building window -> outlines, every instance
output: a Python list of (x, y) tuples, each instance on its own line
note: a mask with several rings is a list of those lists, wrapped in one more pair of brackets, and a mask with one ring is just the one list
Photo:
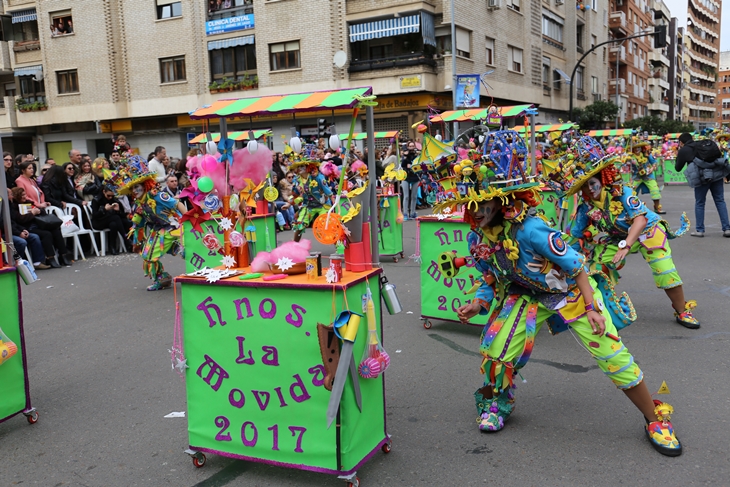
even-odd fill
[(557, 91), (561, 91), (561, 85), (563, 80), (562, 76), (558, 71), (557, 69), (553, 71), (553, 89)]
[(563, 27), (564, 23), (562, 19), (548, 10), (543, 10), (543, 19), (542, 34), (547, 37), (559, 43), (562, 43)]
[(492, 66), (494, 65), (494, 50), (495, 44), (494, 39), (490, 38), (486, 38), (486, 64)]
[(222, 49), (217, 49), (210, 51), (210, 62), (213, 81), (223, 80), (225, 78), (242, 79), (249, 74), (255, 74), (257, 68), (255, 46), (253, 43), (247, 45), (239, 46)]
[(507, 8), (509, 8), (515, 11), (520, 12), (520, 0), (506, 0), (506, 4)]
[(510, 66), (510, 70), (515, 72), (522, 73), (522, 58), (523, 50), (509, 45)]
[(50, 13), (51, 20), (50, 27), (52, 37), (56, 37), (70, 35), (74, 33), (73, 21), (70, 9), (65, 11), (55, 12)]
[(591, 48), (595, 48), (595, 47), (597, 43), (597, 36), (595, 35), (591, 35)]
[(544, 86), (549, 86), (551, 79), (550, 80), (551, 66), (551, 61), (549, 57), (543, 56), (542, 65), (542, 82)]
[(599, 81), (597, 77), (593, 76), (591, 78), (591, 85), (592, 93), (594, 94), (599, 93)]
[(157, 19), (160, 20), (178, 17), (182, 17), (182, 2), (173, 0), (157, 0)]
[(272, 44), (269, 45), (270, 59), (270, 70), (273, 71), (300, 68), (300, 45), (299, 41), (289, 41), (291, 42)]
[(61, 71), (56, 71), (57, 78), (58, 94), (64, 94), (79, 93), (79, 88), (77, 70), (73, 70)]
[(20, 76), (18, 78), (20, 85), (20, 96), (28, 102), (32, 103), (39, 101), (45, 101), (45, 84), (43, 79), (38, 81), (32, 76)]
[(253, 13), (253, 0), (208, 0), (208, 16), (209, 20), (235, 17), (240, 15)]
[(175, 56), (177, 57), (160, 58), (160, 63), (161, 83), (168, 83), (186, 80), (185, 56)]
[(584, 82), (583, 80), (584, 68), (580, 66), (578, 66), (576, 70), (576, 74), (575, 79), (576, 88), (579, 92), (584, 90)]
[(583, 52), (583, 45), (584, 29), (584, 25), (580, 24), (579, 24), (577, 25), (576, 26), (576, 46), (579, 52)]
[(451, 33), (449, 27), (436, 27), (435, 32), (436, 48), (438, 53), (442, 55), (447, 54), (451, 54), (452, 50), (451, 41)]
[(470, 37), (471, 33), (469, 31), (456, 27), (456, 54), (466, 58), (470, 58)]

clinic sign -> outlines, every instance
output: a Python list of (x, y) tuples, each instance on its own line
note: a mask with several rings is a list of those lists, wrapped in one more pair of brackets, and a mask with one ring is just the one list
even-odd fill
[(206, 36), (226, 33), (243, 30), (252, 29), (254, 28), (254, 14), (246, 14), (238, 16), (208, 21), (206, 23)]

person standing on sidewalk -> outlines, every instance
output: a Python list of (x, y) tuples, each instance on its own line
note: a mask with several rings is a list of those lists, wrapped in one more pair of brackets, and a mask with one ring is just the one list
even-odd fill
[(675, 170), (680, 173), (687, 164), (687, 170), (685, 174), (689, 186), (695, 190), (695, 219), (696, 231), (689, 233), (695, 237), (704, 237), (705, 231), (704, 223), (705, 205), (707, 192), (710, 191), (720, 218), (724, 237), (730, 238), (730, 222), (724, 197), (723, 179), (730, 174), (730, 166), (725, 158), (721, 158), (722, 154), (716, 143), (712, 142), (720, 155), (707, 162), (698, 149), (697, 144), (704, 141), (694, 141), (690, 134), (685, 132), (679, 136), (679, 148), (675, 163)]

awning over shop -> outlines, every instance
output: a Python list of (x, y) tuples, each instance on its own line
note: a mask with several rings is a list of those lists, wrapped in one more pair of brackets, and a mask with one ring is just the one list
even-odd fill
[(357, 42), (374, 39), (397, 36), (406, 34), (422, 32), (424, 43), (436, 47), (434, 20), (433, 15), (427, 12), (422, 12), (417, 14), (394, 18), (361, 23), (353, 24), (349, 25), (349, 36), (350, 42)]
[(17, 68), (14, 71), (14, 76), (18, 77), (23, 76), (34, 76), (41, 79), (43, 71), (43, 65), (36, 65), (32, 66)]
[[(566, 123), (564, 124), (557, 124), (537, 125), (534, 132), (539, 133), (561, 131), (578, 128), (577, 124)], [(530, 132), (530, 126), (526, 130), (524, 126), (515, 127), (515, 131), (519, 133)]]
[(28, 9), (17, 11), (11, 12), (12, 18), (12, 23), (20, 23), (32, 21), (37, 21), (37, 13), (35, 8)]
[[(481, 108), (479, 109), (458, 110), (450, 111), (446, 111), (430, 119), (431, 122), (444, 122), (476, 120), (486, 119), (489, 112), (489, 108)], [(521, 115), (527, 110), (535, 106), (531, 104), (498, 107), (498, 112), (501, 117), (516, 117)]]
[(248, 35), (244, 36), (220, 40), (215, 41), (211, 41), (207, 43), (208, 49), (209, 51), (251, 44), (251, 45), (255, 44), (255, 35)]
[[(228, 138), (237, 141), (249, 140), (249, 131), (235, 132), (227, 133)], [(272, 134), (271, 129), (263, 129), (259, 130), (254, 130), (254, 137), (257, 139), (264, 136), (271, 136)], [(191, 144), (196, 144), (208, 142), (206, 134), (200, 134), (189, 142)], [(217, 143), (220, 139), (220, 133), (211, 133), (212, 140)]]
[[(399, 131), (384, 131), (380, 132), (374, 132), (374, 138), (378, 139), (379, 138), (393, 138), (398, 136)], [(367, 139), (367, 133), (354, 133), (352, 139), (353, 140), (363, 140)], [(344, 140), (348, 138), (348, 134), (344, 134), (339, 137)]]
[(197, 109), (189, 114), (192, 119), (196, 120), (201, 119), (264, 116), (268, 116), (277, 114), (323, 110), (350, 109), (355, 107), (359, 103), (355, 96), (368, 96), (372, 94), (372, 87), (361, 87), (357, 88), (323, 91), (285, 95), (274, 95), (258, 97), (223, 100), (219, 100), (208, 106)]
[(614, 136), (623, 136), (630, 135), (634, 133), (634, 129), (615, 129), (611, 130), (592, 130), (588, 132), (588, 135), (593, 137)]

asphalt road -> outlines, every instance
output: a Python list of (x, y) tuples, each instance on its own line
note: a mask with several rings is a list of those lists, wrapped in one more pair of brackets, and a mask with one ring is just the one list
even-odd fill
[[(665, 379), (672, 393), (665, 397), (676, 409), (672, 420), (686, 451), (680, 458), (666, 458), (653, 451), (643, 434), (643, 418), (596, 368), (589, 356), (568, 333), (552, 337), (543, 328), (517, 393), (517, 408), (504, 430), (496, 434), (479, 433), (472, 393), (480, 385), (479, 328), (437, 322), (426, 331), (419, 320), (420, 285), (418, 265), (407, 260), (383, 263), (387, 276), (397, 285), (405, 313), (385, 317), (385, 346), (393, 359), (387, 377), (387, 420), (394, 447), (389, 455), (378, 453), (358, 473), (363, 485), (568, 485), (727, 485), (730, 472), (728, 354), (730, 303), (730, 239), (722, 238), (719, 220), (713, 206), (708, 201), (706, 238), (685, 237), (671, 242), (675, 261), (685, 284), (687, 299), (697, 299), (702, 329), (693, 332), (674, 323), (668, 298), (654, 287), (649, 268), (638, 255), (631, 256), (619, 288), (630, 293), (640, 319), (620, 334), (644, 371), (649, 388), (655, 392)], [(174, 304), (173, 291), (146, 292), (140, 257), (131, 255), (88, 259), (65, 269), (41, 271), (41, 281), (23, 289), (31, 395), (41, 421), (30, 427), (21, 415), (0, 425), (0, 485), (83, 486), (335, 486), (344, 484), (332, 476), (255, 464), (209, 455), (206, 467), (197, 470), (183, 450), (187, 447), (187, 419), (163, 418), (169, 412), (186, 410), (184, 382), (170, 368), (169, 348), (173, 338)], [(668, 219), (675, 227), (683, 210), (693, 219), (693, 194), (687, 187), (668, 187), (663, 196)], [(405, 223), (405, 255), (414, 253), (416, 222)], [(183, 260), (166, 256), (164, 263), (172, 275), (183, 273)]]

